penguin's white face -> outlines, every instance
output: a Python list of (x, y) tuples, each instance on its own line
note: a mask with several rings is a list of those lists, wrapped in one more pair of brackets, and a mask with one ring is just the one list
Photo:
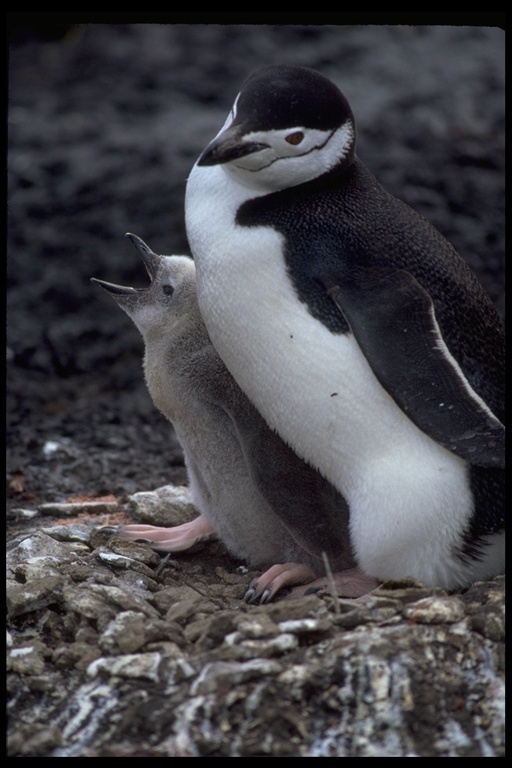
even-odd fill
[(273, 191), (294, 186), (317, 177), (334, 167), (347, 155), (353, 140), (353, 129), (347, 124), (336, 130), (328, 132), (298, 126), (291, 129), (285, 129), (263, 132), (254, 132), (243, 138), (248, 141), (267, 145), (265, 148), (227, 163), (224, 167), (226, 172), (248, 187)]
[(197, 164), (203, 166), (220, 164), (227, 174), (243, 185), (261, 191), (275, 191), (294, 186), (313, 179), (328, 171), (345, 159), (353, 150), (355, 139), (354, 121), (349, 117), (340, 127), (327, 130), (310, 128), (300, 125), (284, 128), (243, 132), (236, 122), (238, 96), (224, 126), (200, 157)]

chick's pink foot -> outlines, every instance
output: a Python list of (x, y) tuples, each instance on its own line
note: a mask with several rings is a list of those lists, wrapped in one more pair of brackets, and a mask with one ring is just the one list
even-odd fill
[[(326, 576), (320, 578), (307, 566), (294, 563), (287, 563), (273, 566), (251, 583), (244, 597), (245, 602), (252, 604), (256, 603), (263, 604), (271, 601), (283, 587), (292, 586), (284, 596), (288, 599), (300, 597), (310, 594), (328, 594), (332, 592)], [(336, 594), (340, 597), (357, 598), (369, 592), (377, 587), (380, 582), (357, 568), (354, 568), (332, 574)]]
[(209, 521), (202, 515), (191, 521), (175, 527), (162, 527), (140, 524), (127, 525), (119, 528), (117, 532), (121, 537), (135, 541), (147, 543), (155, 550), (161, 552), (173, 552), (186, 551), (202, 545), (209, 540), (215, 539), (216, 535)]

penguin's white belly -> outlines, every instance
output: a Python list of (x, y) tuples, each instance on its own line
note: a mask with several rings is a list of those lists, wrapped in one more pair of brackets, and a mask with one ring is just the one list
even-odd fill
[(204, 169), (195, 167), (187, 189), (187, 229), (197, 268), (197, 288), (201, 311), (213, 343), (234, 378), (269, 423), (298, 454), (320, 470), (349, 501), (353, 544), (361, 567), (380, 579), (409, 573), (432, 583), (447, 583), (451, 577), (443, 571), (453, 565), (453, 550), (471, 513), (473, 501), (466, 481), (466, 464), (420, 431), (381, 387), (352, 335), (334, 334), (311, 315), (305, 303), (300, 301), (288, 276), (282, 253), (282, 236), (271, 228), (234, 226), (234, 214), (242, 199), (235, 185), (226, 183), (223, 168), (206, 169), (215, 196), (208, 195)]

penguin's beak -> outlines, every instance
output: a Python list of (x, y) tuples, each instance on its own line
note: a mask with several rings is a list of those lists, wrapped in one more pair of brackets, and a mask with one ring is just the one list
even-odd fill
[(239, 126), (232, 125), (216, 137), (205, 149), (198, 160), (196, 165), (203, 166), (212, 166), (226, 163), (269, 148), (267, 144), (262, 143), (249, 140), (244, 137)]
[(140, 255), (143, 261), (151, 281), (153, 282), (161, 263), (161, 257), (160, 257), (152, 251), (142, 239), (135, 235), (127, 232), (126, 235), (131, 241)]
[(100, 279), (95, 278), (91, 278), (91, 282), (93, 282), (99, 285), (108, 292), (117, 296), (133, 296), (138, 294), (138, 291), (132, 287), (121, 286), (104, 281)]
[[(151, 282), (152, 283), (155, 278), (161, 262), (161, 258), (151, 250), (141, 238), (128, 232), (126, 235), (132, 242), (142, 258)], [(91, 281), (99, 285), (108, 292), (116, 296), (133, 296), (140, 295), (148, 289), (135, 289), (132, 287), (118, 285), (99, 279), (91, 278)]]

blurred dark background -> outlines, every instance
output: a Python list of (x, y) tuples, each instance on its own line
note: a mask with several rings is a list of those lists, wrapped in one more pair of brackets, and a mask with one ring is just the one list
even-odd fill
[(454, 245), (478, 275), (502, 314), (504, 303), (504, 32), (500, 27), (464, 26), (127, 24), (43, 24), (29, 13), (22, 22), (13, 14), (8, 26), (7, 408), (9, 505), (21, 508), (79, 493), (126, 493), (184, 480), (181, 453), (166, 420), (155, 411), (145, 390), (141, 366), (142, 340), (126, 316), (89, 279), (94, 276), (121, 284), (145, 285), (145, 272), (125, 233), (134, 231), (159, 253), (188, 253), (183, 206), (186, 178), (197, 156), (220, 127), (244, 78), (254, 69), (276, 61), (311, 66), (335, 80), (350, 101), (358, 124), (358, 154), (386, 188), (424, 214)]

